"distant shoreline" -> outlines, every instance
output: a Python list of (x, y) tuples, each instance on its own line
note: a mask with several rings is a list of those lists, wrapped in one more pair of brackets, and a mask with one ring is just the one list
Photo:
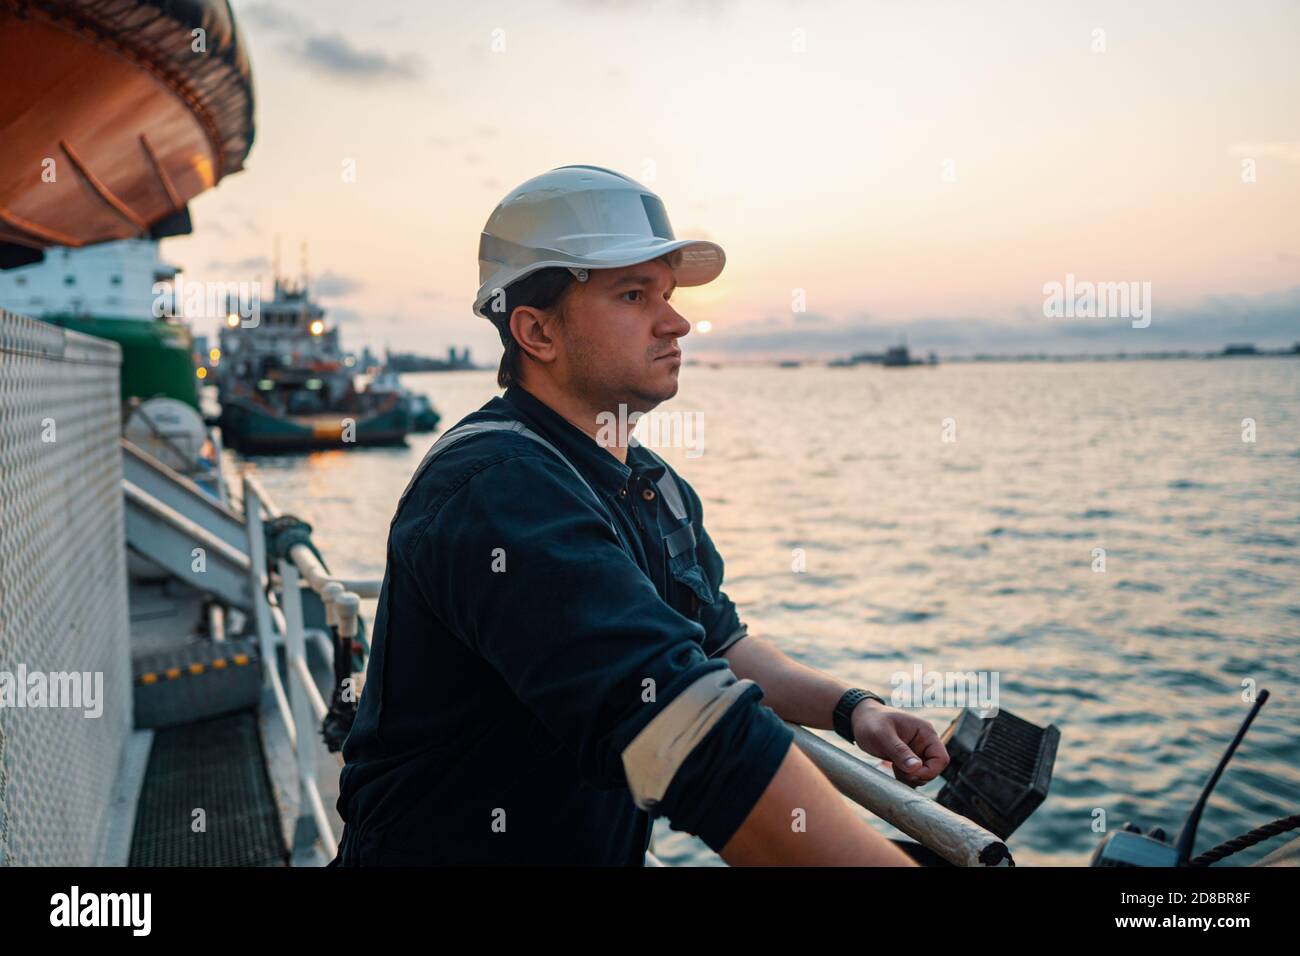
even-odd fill
[[(907, 367), (915, 368), (937, 367), (949, 363), (972, 364), (1073, 363), (1104, 362), (1277, 359), (1282, 358), (1300, 359), (1300, 348), (1293, 349), (1258, 350), (1251, 352), (1198, 351), (1076, 354), (1002, 354), (980, 353), (973, 355), (939, 355), (936, 367), (922, 361)], [(690, 365), (716, 367), (814, 367), (847, 369), (866, 366), (882, 367), (878, 362), (860, 362), (835, 366), (836, 357), (790, 357), (780, 358), (714, 359), (695, 356), (688, 359)]]

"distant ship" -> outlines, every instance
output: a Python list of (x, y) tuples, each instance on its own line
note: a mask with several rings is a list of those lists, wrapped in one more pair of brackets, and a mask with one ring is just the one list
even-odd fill
[(468, 346), (459, 353), (455, 347), (449, 347), (447, 359), (441, 359), (409, 353), (396, 353), (389, 351), (386, 356), (386, 367), (396, 373), (415, 372), (433, 372), (471, 370), (476, 368), (472, 361)]
[(310, 298), (306, 283), (292, 283), (276, 278), (274, 300), (260, 304), (260, 314), (254, 323), (232, 309), (220, 336), (221, 371), (218, 377), (221, 428), (226, 445), (247, 452), (276, 452), (400, 444), (415, 427), (416, 404), (410, 392), (383, 379), (373, 388), (359, 375), (355, 360), (340, 349), (337, 328), (327, 324), (324, 309)]
[(377, 394), (387, 391), (395, 392), (401, 395), (407, 403), (411, 414), (411, 431), (418, 433), (435, 432), (441, 419), (440, 415), (434, 408), (426, 395), (411, 391), (401, 384), (399, 374), (390, 366), (379, 372), (371, 382), (368, 391)]
[[(911, 358), (907, 345), (899, 345), (887, 349), (881, 364), (885, 367), (904, 367), (927, 364), (924, 360)], [(937, 358), (931, 353), (929, 364), (937, 364)]]
[(884, 353), (857, 353), (847, 358), (834, 359), (827, 364), (832, 368), (850, 367), (863, 364), (876, 364), (891, 368), (907, 367), (924, 365), (935, 366), (939, 363), (937, 356), (932, 350), (925, 360), (913, 358), (907, 346), (902, 344), (888, 348)]

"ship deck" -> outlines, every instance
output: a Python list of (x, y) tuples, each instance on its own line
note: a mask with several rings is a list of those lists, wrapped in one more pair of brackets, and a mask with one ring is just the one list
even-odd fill
[[(311, 846), (294, 851), (299, 798), (292, 745), (277, 714), (270, 690), (263, 690), (250, 707), (247, 698), (224, 708), (207, 694), (194, 720), (178, 719), (157, 727), (138, 727), (140, 719), (157, 709), (140, 704), (141, 683), (136, 679), (137, 718), (111, 814), (103, 861), (107, 865), (152, 866), (280, 866), (328, 863)], [(132, 655), (139, 671), (141, 662), (172, 656), (219, 654), (223, 642), (207, 635), (205, 594), (174, 579), (163, 581), (132, 580), (129, 593)], [(319, 787), (332, 825), (340, 833), (343, 825), (336, 811), (338, 773), (320, 773)], [(319, 686), (327, 693), (333, 675), (321, 649), (308, 643), (309, 666)], [(317, 739), (317, 767), (336, 768), (339, 760)], [(288, 680), (283, 652), (276, 661), (283, 682)]]

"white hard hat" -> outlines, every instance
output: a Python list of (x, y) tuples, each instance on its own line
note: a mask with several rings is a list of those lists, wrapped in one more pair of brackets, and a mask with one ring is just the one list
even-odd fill
[(710, 282), (720, 274), (726, 261), (721, 246), (706, 240), (675, 239), (662, 201), (650, 190), (622, 174), (596, 166), (572, 165), (555, 168), (516, 187), (499, 203), (484, 226), (479, 245), (480, 287), (472, 310), (490, 321), (489, 302), (498, 291), (542, 268), (568, 267), (581, 282), (587, 279), (586, 269), (616, 268), (645, 262), (671, 253), (669, 261), (679, 286), (695, 286)]

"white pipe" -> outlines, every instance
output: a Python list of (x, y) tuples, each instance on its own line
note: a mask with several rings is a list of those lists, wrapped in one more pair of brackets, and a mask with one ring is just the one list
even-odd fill
[(358, 618), (359, 604), (359, 596), (353, 592), (344, 591), (336, 598), (334, 602), (338, 619), (339, 636), (347, 638), (356, 638), (359, 630)]
[(245, 471), (243, 478), (245, 491), (245, 499), (247, 503), (247, 491), (251, 487), (269, 518), (274, 518), (280, 517), (282, 513), (267, 492), (258, 478), (250, 472)]
[[(309, 581), (313, 589), (319, 593), (321, 588), (332, 580), (342, 583), (346, 589), (358, 591), (362, 597), (374, 598), (378, 597), (381, 582), (369, 579), (353, 582), (331, 577), (310, 549), (304, 545), (296, 545), (290, 549), (290, 554), (302, 575)], [(251, 486), (255, 496), (260, 502), (268, 517), (275, 518), (281, 517), (283, 513), (270, 497), (261, 481), (253, 473), (244, 473), (245, 501), (248, 499), (247, 491)]]
[(226, 638), (224, 609), (221, 605), (215, 603), (208, 605), (208, 624), (210, 639), (215, 642), (224, 642)]
[[(243, 492), (246, 523), (249, 537), (250, 581), (255, 597), (255, 618), (263, 652), (265, 672), (290, 744), (297, 756), (301, 799), (313, 819), (321, 845), (332, 857), (337, 851), (337, 841), (323, 803), (315, 776), (314, 751), (308, 752), (304, 770), (304, 750), (315, 746), (314, 736), (305, 732), (308, 725), (301, 714), (296, 718), (279, 675), (275, 655), (274, 628), (276, 623), (286, 639), (286, 651), (291, 674), (297, 677), (304, 693), (294, 695), (295, 702), (304, 701), (320, 720), (324, 718), (326, 707), (306, 665), (305, 642), (301, 628), (301, 601), (295, 572), (288, 571), (291, 563), (280, 561), (280, 573), (296, 580), (286, 581), (285, 591), (294, 595), (285, 602), (292, 605), (287, 616), (284, 609), (271, 605), (264, 589), (266, 581), (261, 572), (265, 565), (265, 547), (262, 517), (263, 507), (274, 518), (279, 512), (266, 502), (260, 484), (251, 475), (245, 474)], [(297, 618), (299, 638), (294, 642), (288, 625), (290, 616)], [(340, 752), (335, 755), (340, 768), (344, 761)], [(299, 648), (299, 655), (292, 653), (295, 642)], [(297, 733), (300, 722), (305, 733)]]
[(304, 814), (309, 805), (309, 789), (315, 785), (316, 778), (315, 757), (316, 738), (309, 730), (313, 723), (312, 705), (308, 686), (302, 687), (301, 692), (294, 685), (293, 676), (300, 676), (299, 663), (305, 665), (305, 645), (298, 569), (291, 561), (280, 559), (279, 564), (280, 575), (283, 583), (282, 608), (286, 626), (285, 633), (286, 660), (290, 676), (289, 685), (291, 710), (296, 731), (296, 749), (300, 787), (300, 815)]
[(911, 787), (860, 760), (805, 728), (788, 722), (795, 735), (795, 742), (841, 793), (957, 866), (1007, 866), (1014, 865), (1007, 847), (999, 838), (972, 821), (940, 805)]
[(305, 691), (309, 703), (317, 721), (323, 721), (328, 712), (328, 708), (314, 681), (306, 661), (300, 658), (296, 658), (290, 662), (292, 671)]
[(230, 503), (225, 471), (223, 442), (220, 428), (211, 428), (208, 433), (213, 444), (216, 467), (218, 498), (223, 506), (229, 507)]
[[(262, 505), (257, 488), (249, 476), (245, 475), (243, 486), (243, 496), (249, 560), (249, 582), (253, 601), (254, 623), (259, 639), (267, 683), (275, 692), (277, 705), (284, 717), (288, 717), (288, 706), (278, 675), (275, 650), (276, 646), (270, 605), (266, 594), (265, 555), (265, 544), (261, 512)], [(291, 735), (294, 730), (289, 725), (288, 729)]]
[(304, 781), (304, 790), (317, 831), (318, 839), (326, 850), (331, 858), (337, 853), (338, 841), (333, 832), (331, 823), (326, 812), (316, 781), (313, 779)]
[[(298, 543), (289, 550), (290, 557), (303, 577), (317, 594), (322, 594), (325, 587), (331, 583), (339, 583), (347, 590), (355, 592), (361, 597), (373, 599), (379, 596), (382, 582), (373, 579), (349, 580), (333, 577), (307, 545)], [(259, 502), (269, 518), (277, 518), (283, 514), (270, 498), (260, 480), (252, 473), (244, 473), (245, 511), (250, 511), (248, 504), (251, 489), (253, 499)]]
[(378, 598), (381, 582), (374, 580), (351, 581), (334, 577), (328, 572), (310, 547), (305, 544), (295, 544), (290, 549), (289, 554), (295, 565), (312, 590), (321, 596), (330, 584), (339, 584), (343, 589), (356, 592), (363, 597)]
[(284, 686), (281, 681), (276, 664), (273, 660), (267, 667), (278, 713), (284, 726), (289, 743), (296, 751), (297, 743), (297, 735)]
[(336, 581), (331, 581), (325, 585), (319, 594), (325, 607), (327, 628), (338, 628), (338, 617), (336, 605), (337, 599), (345, 590), (342, 584)]

